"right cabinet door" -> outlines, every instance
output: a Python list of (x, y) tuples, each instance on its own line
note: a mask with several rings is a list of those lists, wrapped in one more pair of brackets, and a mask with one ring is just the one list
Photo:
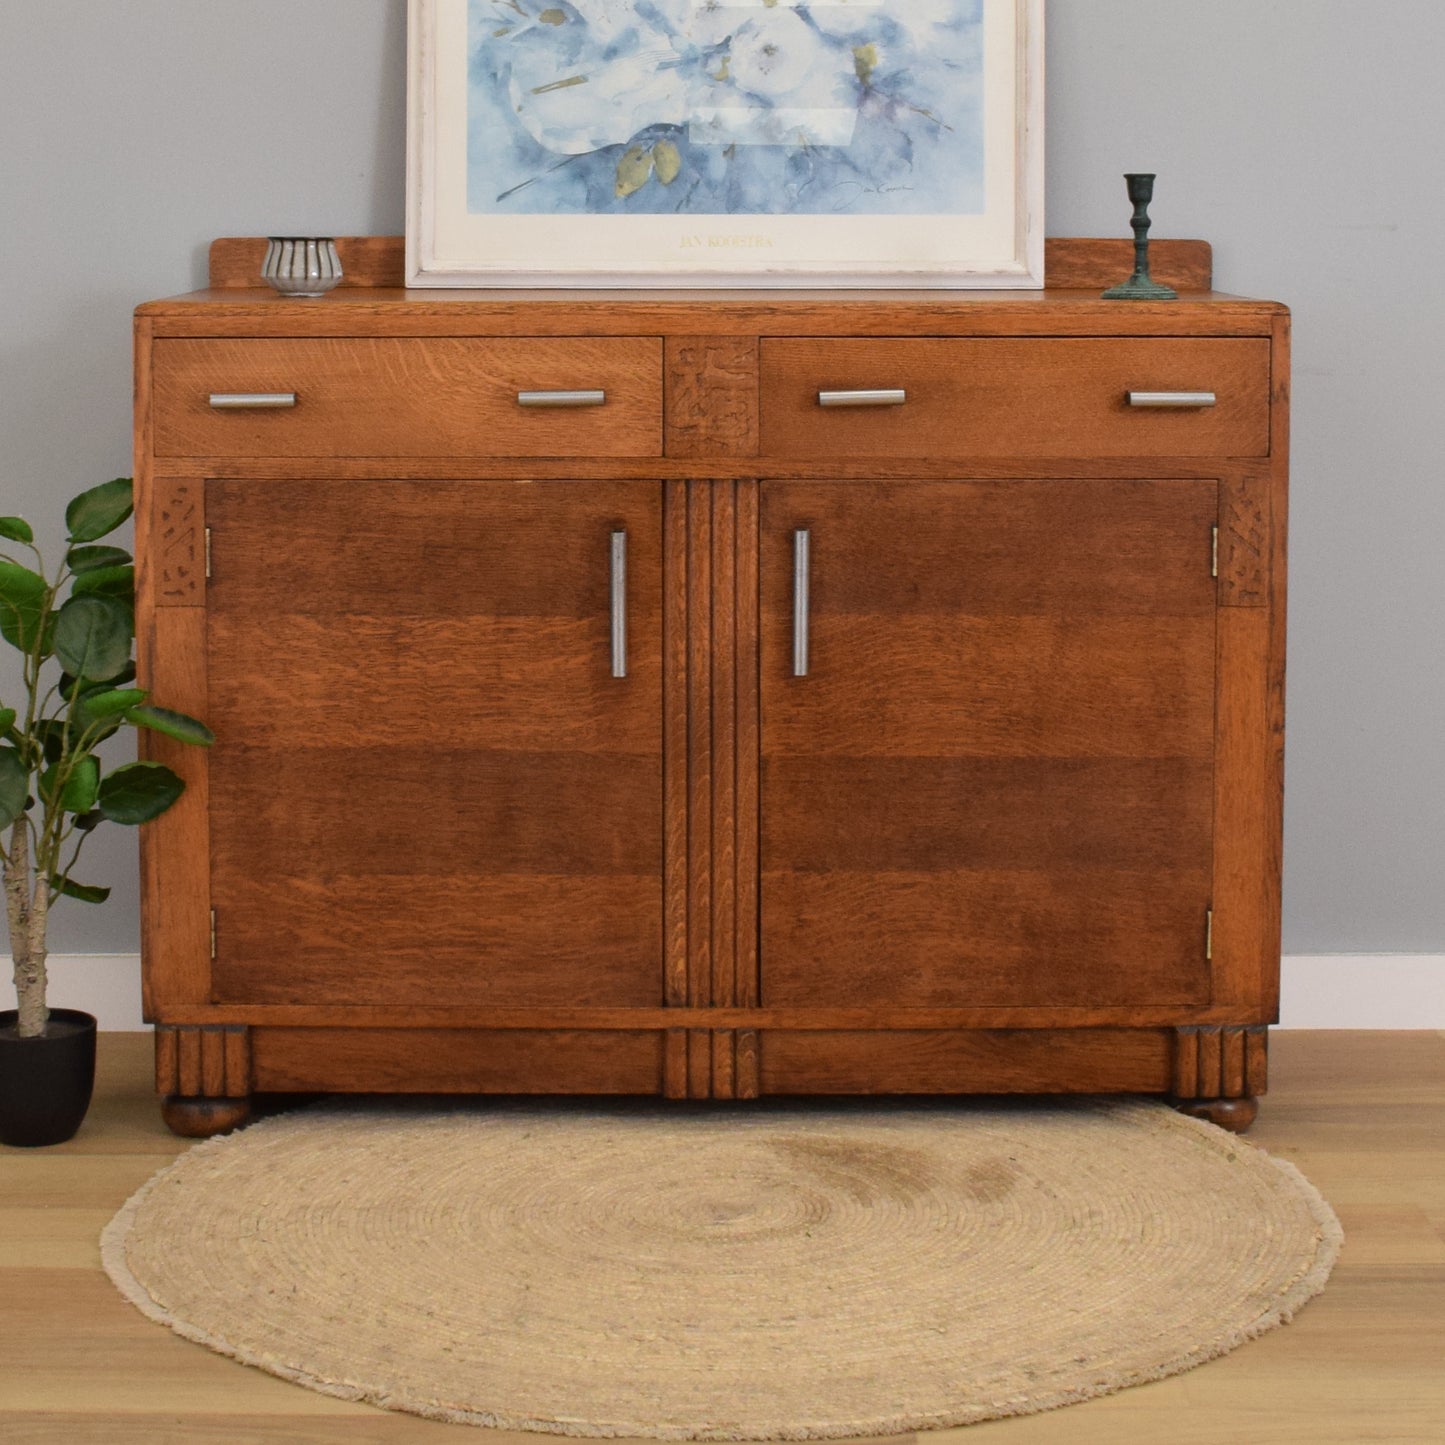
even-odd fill
[(1211, 997), (1206, 922), (1211, 899), (1216, 620), (1210, 544), (1219, 502), (1212, 480), (1045, 480), (762, 483), (760, 512), (761, 908), (762, 1003), (769, 1006), (1082, 1007), (1206, 1004)]

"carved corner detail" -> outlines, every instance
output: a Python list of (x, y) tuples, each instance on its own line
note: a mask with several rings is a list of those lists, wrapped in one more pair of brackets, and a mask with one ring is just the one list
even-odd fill
[(160, 499), (157, 511), (159, 600), (177, 604), (194, 603), (201, 597), (204, 575), (202, 506), (196, 483), (178, 482), (171, 485), (170, 491)]
[(1251, 1098), (1264, 1093), (1267, 1087), (1267, 1028), (1263, 1026), (1247, 1027), (1203, 1026), (1179, 1028), (1175, 1032), (1175, 1058), (1172, 1094), (1178, 1100)]
[(1270, 564), (1269, 558), (1270, 520), (1267, 497), (1262, 482), (1257, 478), (1236, 479), (1223, 483), (1221, 489), (1219, 559), (1220, 601), (1229, 606), (1267, 606), (1269, 598)]
[(186, 1137), (203, 1137), (237, 1127), (249, 1119), (252, 1084), (250, 1033), (248, 1026), (218, 1025), (157, 1025), (155, 1032), (157, 1091), (165, 1096), (162, 1114), (171, 1130)]

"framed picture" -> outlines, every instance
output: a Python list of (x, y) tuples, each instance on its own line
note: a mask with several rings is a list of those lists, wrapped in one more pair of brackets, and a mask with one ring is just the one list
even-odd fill
[(410, 0), (407, 274), (411, 286), (755, 286), (1040, 287), (1043, 283), (1043, 0)]

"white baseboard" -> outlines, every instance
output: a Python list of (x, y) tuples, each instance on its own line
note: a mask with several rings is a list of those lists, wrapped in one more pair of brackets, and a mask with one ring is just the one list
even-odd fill
[(1287, 955), (1282, 959), (1280, 1028), (1445, 1030), (1445, 954), (1354, 954)]
[[(1445, 954), (1327, 954), (1284, 956), (1280, 1027), (1322, 1029), (1445, 1029)], [(146, 1028), (141, 1015), (139, 956), (134, 954), (51, 955), (49, 999), (54, 1006), (86, 1009), (97, 1016), (102, 1030), (128, 1031)]]

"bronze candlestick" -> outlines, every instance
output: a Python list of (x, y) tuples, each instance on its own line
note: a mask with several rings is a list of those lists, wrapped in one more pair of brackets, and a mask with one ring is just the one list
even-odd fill
[(1148, 208), (1153, 196), (1155, 173), (1125, 173), (1129, 198), (1135, 207), (1131, 223), (1135, 238), (1135, 270), (1129, 279), (1103, 293), (1103, 299), (1120, 300), (1160, 300), (1177, 299), (1177, 291), (1151, 279), (1149, 265), (1149, 232), (1151, 225)]

